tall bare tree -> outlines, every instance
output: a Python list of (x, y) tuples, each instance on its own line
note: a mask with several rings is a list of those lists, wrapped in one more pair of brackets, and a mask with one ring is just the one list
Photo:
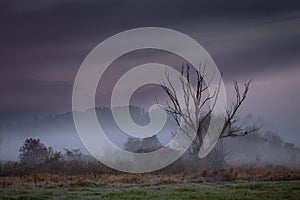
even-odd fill
[[(178, 125), (187, 136), (189, 136), (189, 131), (192, 130), (196, 133), (196, 135), (190, 148), (190, 153), (197, 153), (202, 145), (206, 129), (212, 116), (212, 112), (216, 104), (216, 102), (220, 89), (220, 83), (212, 95), (208, 91), (210, 83), (205, 83), (204, 79), (205, 77), (205, 65), (203, 71), (197, 70), (192, 75), (190, 65), (183, 65), (182, 67), (180, 80), (184, 98), (184, 103), (180, 102), (177, 90), (171, 82), (170, 78), (166, 72), (165, 76), (165, 80), (162, 80), (161, 87), (168, 96), (170, 101), (164, 109), (172, 115)], [(239, 120), (238, 115), (242, 105), (246, 98), (250, 88), (251, 80), (245, 82), (243, 90), (240, 89), (237, 81), (234, 81), (235, 99), (231, 108), (226, 111), (225, 121), (219, 138), (242, 136), (246, 135), (259, 129), (255, 127), (246, 127), (244, 123), (238, 124)], [(189, 102), (193, 102), (194, 109), (194, 113), (184, 111), (182, 107), (189, 107)], [(184, 121), (187, 127), (180, 127), (180, 120)]]

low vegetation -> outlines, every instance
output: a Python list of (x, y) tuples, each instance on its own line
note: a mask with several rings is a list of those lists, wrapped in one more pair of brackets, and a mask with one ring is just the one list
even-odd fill
[[(38, 139), (26, 139), (20, 149), (20, 160), (16, 162), (2, 162), (0, 172), (0, 199), (115, 199), (229, 199), (240, 199), (246, 197), (250, 199), (296, 199), (300, 194), (300, 169), (297, 165), (297, 157), (292, 156), (298, 152), (298, 148), (283, 142), (271, 134), (263, 138), (254, 135), (250, 137), (268, 144), (283, 147), (293, 153), (290, 159), (294, 165), (286, 166), (267, 164), (257, 161), (251, 165), (234, 165), (226, 162), (227, 153), (220, 142), (206, 159), (199, 159), (188, 152), (178, 160), (167, 167), (155, 172), (143, 174), (131, 174), (119, 172), (109, 168), (97, 161), (83, 154), (77, 149), (65, 149), (63, 153), (46, 146)], [(160, 145), (158, 140), (153, 140), (156, 148)], [(145, 149), (137, 149), (137, 151), (147, 152), (149, 148)], [(128, 148), (132, 146), (132, 141), (127, 143)]]
[(225, 182), (203, 183), (174, 184), (164, 185), (159, 185), (143, 186), (134, 184), (134, 185), (121, 186), (101, 185), (77, 186), (77, 185), (65, 188), (65, 187), (40, 188), (6, 189), (0, 189), (0, 199), (53, 199), (55, 196), (55, 199), (106, 199), (137, 199), (150, 200), (154, 199), (158, 200), (163, 199), (179, 199), (183, 200), (196, 199), (220, 199), (224, 200), (245, 199), (270, 199), (274, 200), (279, 199), (298, 199), (300, 194), (300, 181), (282, 182)]

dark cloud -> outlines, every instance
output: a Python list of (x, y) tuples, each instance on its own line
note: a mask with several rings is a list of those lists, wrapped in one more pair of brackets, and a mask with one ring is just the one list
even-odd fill
[(140, 26), (176, 26), (182, 23), (196, 22), (202, 24), (206, 22), (208, 23), (212, 20), (222, 20), (226, 19), (235, 21), (245, 19), (245, 20), (270, 16), (274, 19), (283, 14), (299, 11), (300, 2), (296, 1), (285, 1), (284, 5), (281, 1), (277, 0), (273, 1), (269, 0), (255, 1), (248, 0), (244, 1), (233, 0), (224, 2), (216, 1), (199, 1), (193, 0), (188, 2), (184, 1), (142, 1), (132, 0), (128, 1), (114, 0), (103, 0), (101, 1), (43, 1), (44, 3), (36, 3), (36, 1), (26, 1), (26, 5), (23, 1), (6, 1), (2, 3), (7, 9), (1, 12), (1, 22), (3, 30), (1, 33), (3, 41), (10, 44), (37, 45), (53, 44), (57, 44), (65, 40), (80, 39), (84, 36), (88, 37), (93, 36), (100, 40), (113, 32)]
[(45, 113), (51, 114), (55, 114), (64, 111), (69, 111), (71, 108), (71, 99), (72, 85), (68, 83), (61, 81), (48, 81), (27, 79), (18, 78), (20, 79), (14, 80), (6, 81), (6, 84), (0, 86), (1, 96), (5, 98), (0, 99), (1, 110), (0, 121), (12, 120), (26, 117), (30, 116), (32, 117), (45, 115)]
[[(266, 38), (259, 38), (255, 40), (246, 40), (242, 42), (238, 40), (231, 43), (238, 48), (233, 48), (219, 54), (217, 52), (214, 58), (218, 65), (221, 70), (225, 72), (225, 76), (229, 76), (230, 78), (242, 76), (247, 77), (254, 77), (258, 74), (269, 74), (281, 72), (287, 70), (294, 70), (299, 67), (300, 38), (300, 29), (297, 30), (299, 35), (295, 35), (287, 36), (286, 35), (274, 37), (271, 36)], [(239, 47), (239, 42), (246, 46)], [(300, 19), (298, 23), (300, 26)]]

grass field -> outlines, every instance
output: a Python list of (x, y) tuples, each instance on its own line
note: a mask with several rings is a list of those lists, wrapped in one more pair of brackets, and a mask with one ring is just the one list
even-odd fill
[(141, 199), (145, 200), (152, 199), (181, 199), (185, 200), (192, 199), (220, 199), (224, 200), (228, 199), (232, 200), (237, 199), (296, 199), (300, 199), (300, 181), (281, 181), (277, 182), (223, 182), (201, 183), (170, 184), (166, 185), (161, 185), (143, 186), (131, 184), (117, 186), (105, 185), (91, 185), (83, 187), (74, 186), (64, 187), (42, 188), (26, 188), (16, 189), (10, 188), (0, 189), (0, 199), (80, 199), (114, 199), (118, 200), (125, 199)]

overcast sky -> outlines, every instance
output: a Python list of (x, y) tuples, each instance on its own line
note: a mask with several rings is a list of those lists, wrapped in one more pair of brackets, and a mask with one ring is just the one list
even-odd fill
[[(280, 134), (287, 140), (300, 145), (300, 105), (300, 2), (296, 0), (292, 1), (266, 0), (230, 0), (226, 1), (208, 0), (171, 1), (155, 0), (150, 1), (132, 0), (65, 0), (33, 1), (1, 0), (0, 8), (0, 122), (13, 121), (31, 118), (35, 116), (44, 116), (71, 111), (71, 99), (73, 82), (77, 71), (84, 58), (95, 46), (108, 37), (131, 28), (150, 26), (170, 28), (185, 33), (199, 42), (210, 54), (224, 75), (225, 84), (230, 96), (231, 81), (235, 79), (241, 81), (253, 79), (250, 95), (244, 107), (243, 113), (250, 113), (256, 116), (262, 116)], [(161, 62), (176, 64), (181, 62), (168, 53), (138, 52), (125, 57), (115, 64), (114, 71), (106, 75), (106, 80), (113, 80), (117, 78), (125, 67), (130, 66), (159, 58)], [(98, 105), (104, 105), (107, 100), (106, 91), (111, 87), (110, 83), (103, 82), (108, 86), (98, 92), (99, 99)], [(143, 101), (142, 97), (137, 97), (139, 101)]]

